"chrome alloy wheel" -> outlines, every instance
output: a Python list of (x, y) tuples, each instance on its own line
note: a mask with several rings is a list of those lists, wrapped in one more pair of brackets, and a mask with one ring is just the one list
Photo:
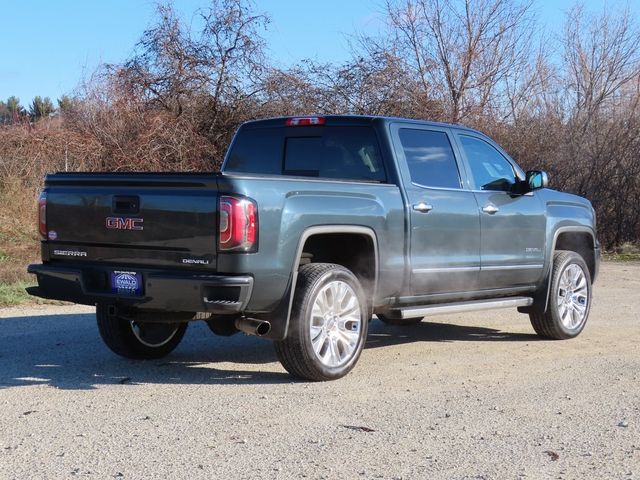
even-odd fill
[(574, 263), (570, 263), (561, 274), (557, 295), (557, 306), (561, 321), (565, 327), (572, 330), (577, 328), (585, 321), (589, 299), (589, 293), (586, 275), (582, 268)]
[(130, 321), (131, 328), (136, 339), (142, 344), (148, 347), (155, 348), (160, 347), (171, 341), (178, 331), (180, 325), (165, 323), (151, 323)]
[(352, 287), (342, 281), (336, 280), (325, 285), (317, 294), (313, 302), (310, 317), (310, 336), (314, 352), (322, 364), (332, 368), (339, 367), (347, 363), (353, 356), (356, 351), (361, 333), (362, 312), (358, 297)]

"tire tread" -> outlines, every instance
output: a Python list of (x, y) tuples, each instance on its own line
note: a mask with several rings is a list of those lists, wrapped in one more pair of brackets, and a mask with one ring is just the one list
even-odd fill
[[(299, 333), (299, 327), (294, 320), (301, 316), (312, 292), (312, 286), (326, 273), (335, 270), (343, 270), (350, 273), (347, 269), (337, 264), (323, 263), (312, 263), (301, 266), (299, 270), (291, 313), (291, 320), (287, 337), (283, 340), (273, 342), (276, 356), (286, 370), (293, 376), (301, 379), (315, 381), (324, 381), (332, 379), (316, 368), (306, 352), (302, 337)], [(362, 329), (367, 327), (364, 320)]]
[[(552, 291), (549, 291), (547, 310), (537, 309), (529, 313), (530, 321), (535, 332), (541, 337), (546, 339), (561, 340), (571, 338), (576, 335), (570, 335), (561, 329), (557, 321), (554, 317), (551, 304), (552, 298)], [(571, 258), (577, 256), (582, 259), (576, 252), (565, 250), (558, 250), (554, 252), (550, 288), (553, 289), (556, 278), (565, 266), (565, 262)], [(591, 297), (588, 301), (591, 302)]]

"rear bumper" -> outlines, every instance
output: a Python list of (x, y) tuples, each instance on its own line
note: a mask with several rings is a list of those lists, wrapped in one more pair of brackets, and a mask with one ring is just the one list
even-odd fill
[(136, 268), (142, 275), (144, 288), (142, 296), (132, 296), (112, 293), (109, 284), (109, 273), (113, 268), (86, 266), (57, 266), (45, 264), (33, 264), (28, 267), (28, 272), (36, 275), (39, 286), (26, 289), (29, 294), (43, 298), (66, 301), (89, 305), (100, 303), (108, 303), (148, 310), (181, 311), (190, 312), (208, 312), (216, 314), (229, 314), (243, 312), (251, 297), (253, 286), (253, 278), (249, 276), (230, 276), (176, 272)]

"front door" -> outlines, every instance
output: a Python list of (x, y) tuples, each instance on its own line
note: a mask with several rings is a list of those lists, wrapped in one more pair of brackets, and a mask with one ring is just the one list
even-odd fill
[(480, 213), (481, 237), (481, 261), (480, 284), (483, 289), (533, 285), (539, 281), (543, 272), (546, 221), (544, 205), (535, 191), (525, 194), (514, 194), (509, 191), (517, 179), (516, 166), (493, 145), (481, 137), (467, 132), (457, 132), (456, 136), (467, 163)]
[(476, 289), (480, 265), (480, 224), (478, 207), (472, 191), (463, 188), (458, 163), (455, 156), (450, 131), (445, 128), (429, 127), (407, 124), (395, 124), (392, 131), (409, 205), (410, 241), (411, 293), (416, 296), (443, 293), (469, 292)]

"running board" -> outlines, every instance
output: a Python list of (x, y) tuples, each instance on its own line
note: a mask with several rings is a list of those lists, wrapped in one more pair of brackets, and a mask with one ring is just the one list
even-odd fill
[(513, 307), (521, 307), (533, 305), (533, 298), (527, 297), (513, 297), (509, 298), (495, 299), (443, 304), (436, 304), (429, 306), (410, 307), (394, 310), (399, 313), (401, 318), (409, 318), (422, 317), (430, 315), (456, 313), (472, 311), (495, 309)]

